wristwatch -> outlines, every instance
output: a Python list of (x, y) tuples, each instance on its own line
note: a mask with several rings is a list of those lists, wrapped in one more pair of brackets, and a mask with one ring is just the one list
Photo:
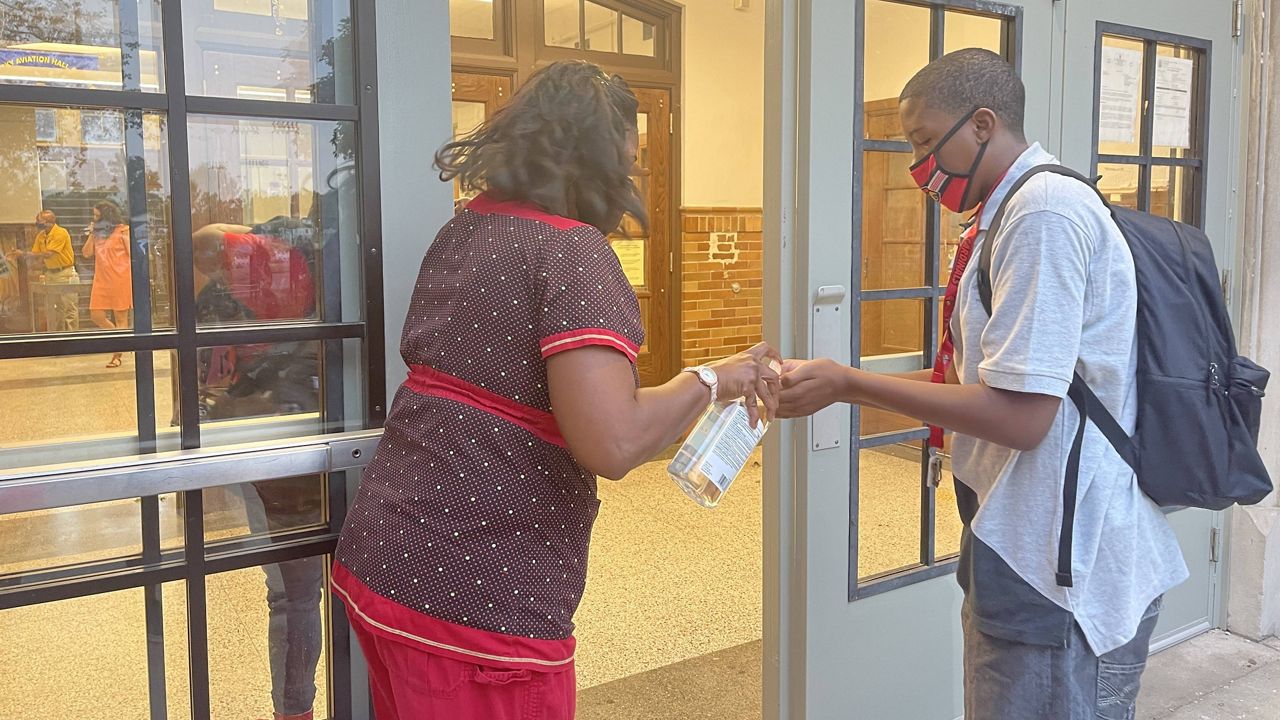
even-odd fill
[(686, 372), (693, 373), (701, 383), (710, 389), (711, 393), (711, 402), (715, 403), (718, 396), (718, 376), (715, 370), (706, 366), (698, 366), (686, 368), (681, 372)]

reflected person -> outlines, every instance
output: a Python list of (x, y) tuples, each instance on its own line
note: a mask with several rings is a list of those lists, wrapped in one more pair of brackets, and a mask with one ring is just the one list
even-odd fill
[[(204, 226), (193, 233), (198, 322), (208, 324), (303, 319), (315, 313), (315, 288), (311, 269), (310, 224), (305, 221), (280, 219), (255, 227), (221, 223)], [(279, 343), (205, 348), (200, 353), (201, 411), (204, 420), (217, 420), (319, 411), (319, 361), (316, 343)], [(323, 644), (321, 606), (324, 569), (323, 557), (308, 557), (264, 566), (269, 612), (268, 639), (274, 720), (311, 720), (316, 692), (315, 676)], [(317, 475), (291, 479), (257, 482), (241, 486), (250, 527), (255, 535), (276, 534), (323, 523), (322, 481)]]
[[(13, 258), (23, 257), (43, 263), (44, 285), (76, 286), (79, 282), (72, 244), (69, 232), (57, 222), (56, 213), (44, 209), (35, 218), (38, 232), (30, 251), (15, 251)], [(75, 288), (45, 288), (45, 311), (46, 325), (49, 331), (75, 331), (79, 329), (79, 310)]]
[[(82, 250), (83, 257), (94, 260), (93, 278), (89, 304), (91, 319), (98, 328), (109, 330), (131, 327), (132, 295), (131, 254), (129, 227), (124, 221), (120, 208), (112, 201), (102, 201), (93, 206), (93, 221), (86, 230), (86, 241)], [(113, 354), (106, 367), (117, 368), (122, 364), (122, 354), (118, 352)]]

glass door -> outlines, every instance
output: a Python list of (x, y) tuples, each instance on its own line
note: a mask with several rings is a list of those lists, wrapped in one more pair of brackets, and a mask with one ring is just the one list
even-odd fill
[[(0, 159), (10, 180), (0, 192), (0, 545), (0, 716), (246, 718), (315, 711), (316, 718), (351, 716), (350, 648), (343, 615), (324, 591), (330, 554), (345, 513), (348, 472), (332, 466), (324, 437), (378, 426), (385, 406), (381, 301), (366, 302), (366, 288), (380, 288), (376, 96), (355, 89), (372, 79), (372, 3), (364, 0), (287, 3), (216, 0), (133, 0), (75, 5), (49, 0), (9, 8), (0, 35)], [(150, 473), (147, 483), (130, 484), (141, 469)]]
[[(1231, 290), (1230, 270), (1236, 258), (1230, 239), (1235, 237), (1236, 160), (1233, 133), (1239, 117), (1239, 98), (1232, 96), (1242, 44), (1231, 35), (1231, 4), (1190, 4), (1176, 8), (1151, 0), (1122, 4), (1087, 0), (1067, 6), (1065, 53), (1074, 58), (1092, 58), (1092, 71), (1065, 74), (1062, 89), (1062, 107), (1094, 107), (1093, 122), (1062, 122), (1062, 158), (1065, 163), (1101, 176), (1099, 187), (1113, 203), (1161, 215), (1201, 227), (1214, 242), (1219, 269), (1224, 270), (1224, 293)], [(1157, 648), (1202, 632), (1221, 623), (1218, 582), (1222, 513), (1191, 509), (1169, 513), (1192, 577), (1167, 595), (1154, 642)]]
[[(937, 339), (937, 303), (958, 233), (956, 219), (938, 215), (905, 177), (910, 155), (897, 127), (896, 99), (907, 79), (931, 59), (958, 47), (979, 46), (1003, 52), (1019, 69), (1029, 88), (1026, 123), (1029, 134), (1043, 138), (1049, 127), (1048, 85), (1052, 72), (1049, 53), (1022, 52), (1022, 47), (1053, 45), (1053, 8), (1043, 3), (817, 1), (776, 7), (768, 46), (775, 50), (765, 67), (777, 66), (765, 105), (784, 104), (767, 122), (777, 164), (765, 171), (782, 175), (766, 184), (766, 224), (778, 242), (765, 266), (780, 269), (768, 282), (782, 306), (765, 327), (790, 356), (827, 358), (873, 370), (918, 370), (929, 366)], [(859, 717), (951, 720), (962, 714), (961, 679), (960, 592), (951, 576), (958, 532), (953, 500), (923, 483), (922, 426), (905, 418), (838, 406), (808, 420), (786, 423), (767, 451), (766, 488), (775, 480), (782, 486), (766, 502), (766, 717)], [(796, 68), (785, 66), (790, 38), (795, 38)]]

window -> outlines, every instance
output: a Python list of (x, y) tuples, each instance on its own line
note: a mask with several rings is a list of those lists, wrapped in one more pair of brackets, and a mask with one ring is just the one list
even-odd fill
[[(26, 0), (0, 8), (0, 164), (6, 173), (0, 203), (0, 481), (30, 478), (34, 467), (377, 427), (384, 414), (382, 300), (365, 292), (381, 286), (376, 95), (354, 91), (373, 79), (373, 25), (358, 22), (371, 0), (186, 0), (162, 4), (157, 0)], [(80, 624), (148, 638), (146, 643), (97, 648), (95, 687), (117, 688), (111, 711), (122, 717), (258, 717), (272, 709), (272, 653), (319, 658), (301, 677), (317, 679), (316, 718), (351, 715), (350, 656), (342, 613), (323, 597), (324, 570), (343, 521), (347, 474), (340, 472), (1, 516), (0, 593), (0, 635), (19, 637), (36, 656), (19, 684), (43, 676), (52, 692), (16, 699), (7, 716), (74, 715), (94, 690), (67, 674), (31, 673), (82, 658)], [(305, 637), (271, 635), (264, 583), (299, 609)], [(165, 60), (181, 71), (164, 76)]]
[(1203, 225), (1203, 186), (1208, 110), (1208, 42), (1136, 29), (1099, 23), (1096, 64), (1094, 169), (1101, 177), (1098, 188), (1115, 204), (1157, 214), (1194, 225)]
[[(982, 47), (1000, 53), (1017, 65), (1014, 49), (1020, 9), (984, 3), (980, 13), (960, 4), (863, 0), (863, 26), (859, 32), (861, 108), (855, 139), (855, 176), (860, 178), (861, 226), (855, 229), (858, 264), (852, 282), (861, 311), (854, 351), (861, 368), (884, 372), (909, 372), (931, 366), (941, 332), (940, 298), (944, 293), (951, 260), (959, 241), (961, 218), (927, 201), (908, 174), (913, 154), (899, 127), (897, 98), (906, 82), (932, 59), (964, 47)], [(914, 419), (870, 408), (854, 409), (856, 461), (851, 469), (851, 490), (854, 496), (849, 571), (851, 600), (949, 571), (959, 548), (960, 524), (949, 479), (936, 489), (925, 484), (928, 430)]]
[(586, 50), (596, 52), (653, 58), (658, 56), (658, 32), (657, 19), (631, 15), (637, 10), (609, 6), (605, 3), (588, 0), (544, 0), (542, 9), (543, 41), (547, 47)]

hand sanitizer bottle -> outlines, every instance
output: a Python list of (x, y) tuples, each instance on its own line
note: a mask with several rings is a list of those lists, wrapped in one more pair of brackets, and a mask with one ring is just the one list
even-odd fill
[[(768, 429), (768, 423), (761, 419), (755, 428), (751, 428), (745, 399), (739, 398), (733, 401), (713, 403), (702, 416), (667, 468), (670, 477), (690, 498), (703, 507), (714, 508), (741, 473), (755, 448)], [(780, 368), (774, 362), (775, 372)]]

